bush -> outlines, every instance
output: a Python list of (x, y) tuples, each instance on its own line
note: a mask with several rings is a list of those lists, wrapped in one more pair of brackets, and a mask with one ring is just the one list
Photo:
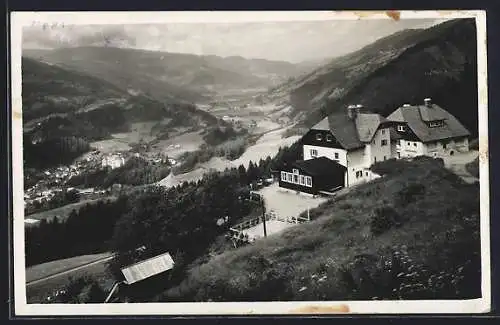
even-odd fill
[(398, 202), (401, 206), (405, 206), (412, 202), (416, 201), (419, 196), (425, 193), (425, 188), (422, 184), (418, 183), (413, 183), (403, 188), (398, 192), (397, 197)]
[(89, 303), (103, 303), (106, 297), (106, 293), (96, 280), (92, 278), (87, 276), (83, 276), (75, 279), (74, 278), (70, 279), (70, 282), (60, 290), (56, 291), (53, 295), (50, 300), (56, 303), (70, 303), (74, 304)]
[(400, 224), (400, 218), (398, 214), (392, 207), (384, 206), (376, 209), (370, 221), (370, 229), (371, 233), (375, 235), (379, 235)]

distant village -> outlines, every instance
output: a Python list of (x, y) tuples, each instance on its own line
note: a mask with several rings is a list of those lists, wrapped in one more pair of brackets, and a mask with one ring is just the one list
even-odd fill
[(94, 150), (79, 158), (72, 164), (68, 166), (61, 166), (48, 169), (43, 171), (44, 177), (33, 186), (25, 190), (24, 195), (24, 204), (25, 208), (34, 204), (40, 204), (46, 201), (53, 199), (58, 193), (74, 191), (80, 198), (87, 199), (93, 199), (98, 198), (111, 191), (120, 188), (120, 184), (116, 184), (113, 188), (108, 190), (91, 188), (83, 188), (68, 186), (67, 182), (73, 177), (96, 171), (100, 169), (106, 169), (111, 170), (119, 168), (125, 165), (127, 161), (133, 157), (140, 158), (155, 164), (167, 164), (174, 167), (178, 162), (174, 159), (160, 154), (152, 157), (130, 152), (119, 152), (107, 154), (103, 154), (98, 150)]

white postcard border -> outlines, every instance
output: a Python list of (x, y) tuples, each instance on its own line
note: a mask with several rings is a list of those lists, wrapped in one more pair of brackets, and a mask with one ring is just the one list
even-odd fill
[[(377, 11), (370, 12), (336, 11), (304, 12), (300, 11), (236, 12), (220, 12), (214, 11), (202, 12), (11, 12), (11, 56), (12, 130), (13, 219), (14, 263), (14, 306), (16, 316), (94, 315), (243, 315), (288, 314), (294, 310), (304, 307), (318, 307), (331, 308), (333, 314), (338, 306), (346, 306), (350, 313), (373, 314), (377, 313), (390, 314), (483, 313), (490, 310), (491, 298), (489, 200), (488, 127), (486, 32), (486, 11), (472, 10), (474, 11), (412, 11), (390, 12)], [(26, 304), (26, 284), (24, 254), (24, 236), (22, 124), (21, 69), (22, 27), (37, 24), (150, 24), (154, 23), (237, 22), (372, 19), (422, 19), (424, 18), (446, 19), (457, 18), (475, 18), (477, 31), (479, 143), (480, 161), (480, 212), (482, 272), (482, 298), (470, 300), (395, 301), (263, 302), (237, 303), (155, 303), (69, 305), (65, 304)]]

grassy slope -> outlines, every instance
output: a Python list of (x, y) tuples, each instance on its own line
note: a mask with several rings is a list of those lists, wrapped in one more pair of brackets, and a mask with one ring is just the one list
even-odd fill
[(29, 282), (36, 280), (74, 268), (108, 257), (111, 254), (107, 253), (100, 254), (85, 255), (59, 260), (53, 261), (32, 266), (26, 269), (26, 281)]
[[(447, 270), (454, 275), (457, 268), (470, 263), (472, 270), (478, 270), (478, 254), (480, 247), (478, 236), (479, 192), (477, 185), (466, 185), (456, 176), (433, 161), (421, 161), (417, 163), (404, 163), (404, 169), (368, 184), (361, 185), (344, 196), (333, 199), (311, 212), (318, 217), (311, 223), (294, 227), (279, 235), (269, 237), (253, 245), (221, 254), (205, 264), (193, 267), (184, 282), (164, 293), (159, 299), (163, 301), (193, 301), (303, 300), (371, 299), (375, 296), (393, 299), (394, 274), (377, 270), (376, 263), (369, 264), (363, 268), (353, 267), (351, 263), (360, 263), (356, 255), (365, 254), (390, 257), (396, 250), (408, 256), (405, 263), (410, 263), (419, 271), (412, 279), (424, 287), (432, 274)], [(370, 221), (375, 209), (382, 206), (392, 206), (402, 218), (402, 225), (376, 236), (370, 232)], [(443, 291), (441, 296), (426, 292), (434, 297), (449, 298), (477, 296), (480, 286), (477, 274), (471, 274), (466, 280), (473, 291), (466, 291), (467, 283), (459, 282), (460, 292), (455, 294)], [(367, 291), (366, 287), (359, 284), (359, 273), (367, 272), (382, 286), (374, 291)], [(353, 280), (342, 276), (345, 269), (350, 270)], [(414, 190), (414, 195), (402, 200), (409, 188)], [(445, 277), (449, 273), (431, 278)], [(423, 265), (424, 270), (419, 269), (417, 265)]]

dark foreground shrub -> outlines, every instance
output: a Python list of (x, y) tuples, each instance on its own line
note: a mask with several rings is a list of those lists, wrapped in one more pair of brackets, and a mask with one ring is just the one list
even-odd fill
[(387, 231), (395, 226), (399, 226), (400, 222), (400, 218), (397, 212), (393, 208), (388, 206), (384, 206), (375, 210), (370, 222), (370, 230), (373, 235), (379, 235)]
[(405, 206), (417, 200), (417, 198), (425, 192), (425, 188), (422, 184), (418, 183), (412, 183), (405, 187), (400, 190), (397, 195), (397, 199), (398, 203), (402, 206)]
[(71, 279), (69, 283), (61, 289), (55, 292), (52, 296), (48, 298), (49, 301), (57, 303), (70, 303), (74, 304), (89, 303), (103, 303), (106, 297), (106, 293), (101, 287), (94, 279), (90, 277), (85, 276), (74, 279)]

